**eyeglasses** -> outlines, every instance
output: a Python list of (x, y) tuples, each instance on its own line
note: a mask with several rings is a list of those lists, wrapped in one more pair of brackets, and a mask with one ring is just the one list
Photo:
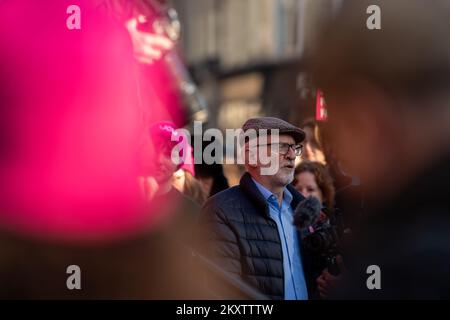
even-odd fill
[(296, 157), (301, 156), (303, 148), (303, 145), (299, 144), (278, 143), (277, 143), (269, 143), (271, 144), (261, 145), (259, 146), (275, 146), (275, 152), (276, 152), (282, 155), (286, 156), (291, 148), (294, 152), (296, 156)]

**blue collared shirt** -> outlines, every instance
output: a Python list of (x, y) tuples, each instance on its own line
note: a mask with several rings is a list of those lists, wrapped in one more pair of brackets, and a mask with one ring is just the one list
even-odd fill
[(296, 229), (293, 223), (293, 211), (290, 205), (292, 201), (293, 197), (287, 188), (284, 188), (282, 204), (280, 208), (277, 198), (272, 192), (253, 179), (258, 189), (265, 199), (268, 205), (271, 218), (276, 222), (281, 241), (283, 258), (284, 278), (285, 300), (307, 300), (308, 296), (305, 278), (301, 258), (300, 247)]

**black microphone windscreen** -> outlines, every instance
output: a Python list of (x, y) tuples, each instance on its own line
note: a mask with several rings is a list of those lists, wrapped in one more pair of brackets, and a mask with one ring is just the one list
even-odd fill
[(295, 210), (294, 217), (294, 225), (301, 230), (308, 230), (309, 226), (314, 226), (318, 221), (320, 217), (320, 214), (322, 206), (319, 199), (315, 197), (310, 196), (299, 203)]

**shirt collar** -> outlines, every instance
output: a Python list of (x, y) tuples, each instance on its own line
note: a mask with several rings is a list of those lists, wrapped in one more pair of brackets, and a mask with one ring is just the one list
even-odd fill
[[(261, 193), (266, 201), (268, 202), (272, 199), (273, 199), (277, 202), (276, 200), (277, 198), (275, 194), (274, 194), (268, 189), (258, 182), (252, 177), (253, 182), (254, 182), (258, 189)], [(289, 206), (293, 200), (293, 196), (291, 192), (286, 188), (284, 188), (283, 193), (283, 202), (287, 204)]]

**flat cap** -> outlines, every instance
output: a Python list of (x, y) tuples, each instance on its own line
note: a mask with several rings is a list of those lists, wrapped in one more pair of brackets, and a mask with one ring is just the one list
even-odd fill
[(257, 118), (253, 118), (246, 121), (241, 129), (245, 132), (248, 130), (253, 129), (259, 134), (259, 130), (264, 129), (270, 130), (278, 129), (280, 135), (285, 134), (289, 135), (293, 137), (296, 143), (300, 143), (305, 139), (305, 135), (304, 131), (297, 127), (281, 119), (272, 117), (261, 117)]

